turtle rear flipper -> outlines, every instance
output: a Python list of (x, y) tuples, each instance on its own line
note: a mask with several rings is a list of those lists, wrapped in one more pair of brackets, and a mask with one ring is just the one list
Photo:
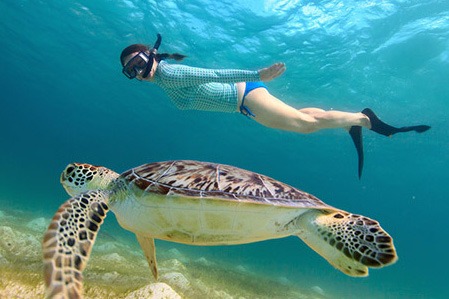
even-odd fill
[(296, 224), (302, 229), (301, 233), (297, 234), (303, 241), (335, 267), (349, 276), (368, 276), (368, 267), (379, 268), (396, 262), (397, 257), (392, 238), (380, 226), (378, 222), (363, 216), (350, 214), (340, 210), (330, 212), (323, 210), (313, 210), (298, 217)]
[(136, 235), (137, 239), (142, 249), (147, 260), (149, 266), (156, 281), (158, 280), (158, 274), (156, 257), (155, 244), (154, 239), (143, 235), (137, 234)]
[(108, 193), (100, 191), (89, 191), (72, 198), (65, 202), (58, 210), (54, 216), (44, 236), (43, 243), (44, 274), (47, 298), (82, 298), (83, 289), (82, 278), (82, 272), (87, 264), (91, 251), (101, 224), (109, 209), (107, 205), (108, 199)]

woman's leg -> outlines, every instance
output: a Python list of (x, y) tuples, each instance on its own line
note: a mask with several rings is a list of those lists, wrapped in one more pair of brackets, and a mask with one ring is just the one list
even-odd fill
[(370, 129), (370, 122), (368, 117), (361, 113), (354, 113), (338, 111), (327, 111), (316, 108), (312, 108), (296, 109), (286, 104), (277, 98), (273, 96), (264, 88), (257, 88), (250, 92), (245, 99), (245, 104), (252, 112), (255, 116), (256, 121), (268, 127), (297, 132), (302, 133), (309, 133), (328, 128), (344, 128), (348, 129), (352, 126), (362, 126)]
[[(397, 133), (414, 131), (420, 133), (430, 130), (430, 126), (424, 125), (401, 127), (397, 128), (382, 122), (374, 113), (371, 109), (367, 108), (359, 113), (353, 113), (338, 111), (327, 111), (317, 108), (304, 108), (298, 110), (284, 103), (280, 100), (273, 96), (264, 88), (257, 88), (248, 93), (245, 99), (245, 104), (255, 116), (254, 119), (258, 122), (268, 127), (297, 132), (302, 133), (310, 133), (321, 129), (332, 128), (347, 128), (358, 153), (358, 174), (360, 179), (362, 173), (364, 156), (363, 152), (362, 133), (362, 127), (365, 127), (379, 134), (390, 136)], [(241, 106), (241, 99), (237, 105)]]

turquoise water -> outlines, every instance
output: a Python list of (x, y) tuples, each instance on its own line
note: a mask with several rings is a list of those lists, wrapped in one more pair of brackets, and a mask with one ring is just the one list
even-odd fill
[[(330, 205), (377, 219), (394, 238), (400, 259), (395, 265), (371, 272), (368, 278), (358, 279), (347, 277), (335, 270), (295, 237), (241, 246), (219, 247), (178, 247), (192, 254), (246, 265), (268, 276), (282, 276), (302, 287), (320, 286), (332, 298), (445, 298), (449, 296), (447, 270), (449, 265), (447, 223), (449, 124), (449, 1), (254, 1), (84, 1), (19, 1), (7, 0), (0, 3), (1, 72), (0, 145), (0, 200), (3, 205), (50, 217), (67, 197), (59, 182), (59, 175), (67, 163), (75, 161), (103, 165), (120, 172), (143, 163), (175, 159), (191, 159), (225, 163), (265, 174), (316, 195)], [(128, 80), (122, 75), (118, 58), (122, 49), (132, 43), (153, 43), (157, 32), (163, 35), (161, 51), (178, 52), (188, 55), (185, 64), (203, 67), (257, 69), (278, 61), (286, 62), (287, 70), (283, 76), (267, 84), (271, 92), (293, 106), (358, 111), (368, 106), (393, 125), (430, 124), (433, 129), (423, 135), (405, 134), (386, 138), (365, 130), (365, 170), (362, 180), (357, 179), (355, 150), (345, 130), (326, 130), (308, 136), (267, 129), (240, 115), (177, 110), (159, 88), (150, 84)], [(115, 232), (119, 227), (110, 216), (103, 231)]]

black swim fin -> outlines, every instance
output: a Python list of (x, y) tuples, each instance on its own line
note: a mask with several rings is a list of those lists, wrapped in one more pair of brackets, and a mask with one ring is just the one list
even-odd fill
[(377, 133), (388, 137), (398, 133), (413, 131), (420, 133), (422, 133), (430, 129), (432, 127), (425, 125), (409, 126), (397, 128), (389, 125), (381, 121), (370, 108), (366, 108), (361, 112), (364, 114), (370, 119), (371, 125), (371, 130)]
[(352, 126), (349, 131), (349, 133), (355, 145), (358, 156), (358, 176), (360, 180), (360, 177), (361, 179), (364, 162), (363, 139), (362, 141), (362, 127), (360, 126)]

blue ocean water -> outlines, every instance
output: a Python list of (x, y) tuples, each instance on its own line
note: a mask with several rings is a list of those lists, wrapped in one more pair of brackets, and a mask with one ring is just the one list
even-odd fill
[[(245, 264), (267, 275), (281, 275), (303, 287), (320, 286), (333, 298), (445, 298), (449, 297), (447, 269), (449, 265), (447, 223), (449, 124), (449, 2), (444, 0), (352, 1), (212, 1), (208, 0), (174, 1), (43, 1), (5, 0), (0, 3), (1, 72), (0, 145), (0, 201), (2, 205), (30, 211), (50, 217), (67, 197), (59, 182), (59, 175), (67, 163), (75, 161), (103, 165), (120, 172), (143, 163), (175, 159), (192, 159), (229, 164), (268, 175), (313, 194), (331, 205), (376, 219), (394, 238), (400, 259), (395, 265), (371, 272), (368, 278), (356, 279), (342, 275), (295, 237), (240, 246), (218, 247), (181, 247), (193, 254)], [(357, 179), (356, 153), (345, 130), (328, 130), (309, 135), (303, 135), (268, 129), (240, 115), (177, 110), (158, 86), (126, 79), (122, 74), (118, 57), (122, 49), (132, 43), (153, 43), (157, 32), (163, 35), (162, 51), (188, 54), (185, 64), (200, 67), (258, 69), (279, 61), (286, 62), (287, 72), (267, 85), (272, 93), (293, 106), (358, 111), (369, 106), (392, 125), (429, 124), (433, 128), (425, 134), (401, 134), (386, 138), (364, 130), (365, 170), (362, 180)], [(104, 230), (118, 230), (118, 226), (110, 216)]]

